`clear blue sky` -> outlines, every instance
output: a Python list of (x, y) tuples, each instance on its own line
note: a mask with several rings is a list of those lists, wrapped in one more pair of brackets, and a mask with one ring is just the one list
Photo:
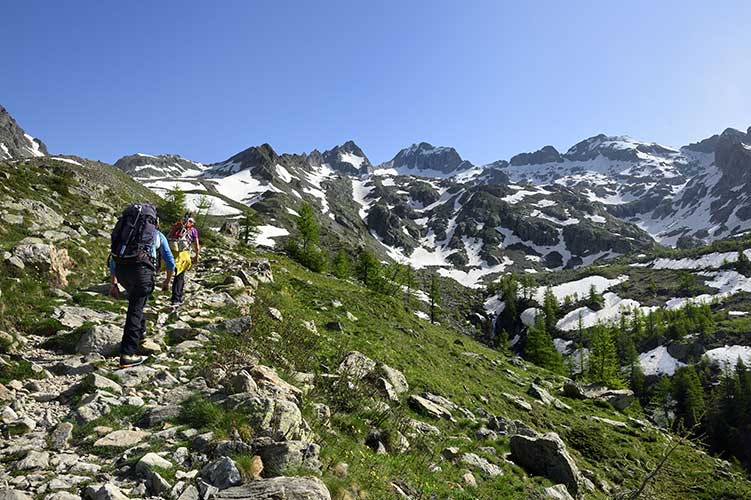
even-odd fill
[(132, 152), (175, 153), (203, 162), (220, 161), (249, 146), (269, 142), (278, 152), (303, 152), (331, 147), (353, 138), (375, 163), (390, 159), (400, 148), (421, 140), (455, 147), (464, 158), (482, 164), (550, 144), (561, 150), (595, 133), (623, 134), (678, 146), (732, 126), (744, 129), (751, 124), (751, 2), (628, 1), (355, 1), (101, 1), (5, 1), (1, 5), (0, 101), (30, 133), (47, 142), (51, 152), (74, 154), (110, 162)]

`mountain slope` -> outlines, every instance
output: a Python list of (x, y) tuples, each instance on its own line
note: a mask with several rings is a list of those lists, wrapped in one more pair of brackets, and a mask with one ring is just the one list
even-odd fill
[(25, 132), (16, 122), (3, 106), (0, 105), (0, 160), (5, 160), (17, 158), (35, 157), (43, 156), (48, 154), (46, 147), (42, 141), (34, 138)]

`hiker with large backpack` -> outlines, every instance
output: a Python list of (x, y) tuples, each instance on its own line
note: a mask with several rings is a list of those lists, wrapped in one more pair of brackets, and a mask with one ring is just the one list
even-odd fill
[(155, 206), (144, 203), (129, 205), (124, 211), (116, 224), (111, 236), (111, 251), (109, 263), (111, 282), (110, 294), (117, 299), (119, 294), (118, 283), (127, 290), (129, 302), (120, 350), (120, 368), (127, 368), (139, 365), (145, 362), (147, 357), (142, 355), (146, 331), (144, 308), (155, 287), (158, 253), (165, 265), (168, 274), (162, 284), (162, 290), (167, 291), (175, 269), (175, 262), (166, 238), (158, 228), (158, 221)]
[[(176, 269), (172, 287), (172, 293), (171, 304), (173, 309), (177, 309), (183, 301), (186, 272), (199, 262), (201, 248), (199, 240), (199, 234), (192, 217), (189, 213), (184, 215), (183, 219), (175, 223), (169, 233), (168, 238), (170, 247), (175, 257), (175, 261)], [(191, 247), (194, 251), (194, 255), (191, 257)]]

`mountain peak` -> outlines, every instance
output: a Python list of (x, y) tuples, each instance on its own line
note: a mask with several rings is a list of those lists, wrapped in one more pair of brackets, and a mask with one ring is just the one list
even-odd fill
[(514, 166), (525, 165), (533, 165), (558, 162), (562, 162), (563, 158), (554, 146), (548, 145), (536, 151), (529, 153), (521, 153), (516, 155), (510, 159), (509, 163)]
[(45, 156), (49, 154), (46, 147), (42, 141), (33, 137), (24, 131), (6, 109), (0, 104), (0, 160)]
[(452, 147), (440, 146), (434, 146), (428, 142), (413, 143), (410, 147), (402, 149), (391, 161), (382, 166), (388, 168), (422, 171), (426, 173), (431, 172), (442, 174), (449, 174), (461, 170), (472, 167), (471, 163), (462, 159), (456, 150)]
[(322, 162), (327, 164), (335, 171), (350, 175), (357, 175), (371, 172), (373, 168), (372, 164), (359, 146), (352, 140), (348, 140), (343, 144), (326, 151), (322, 155)]

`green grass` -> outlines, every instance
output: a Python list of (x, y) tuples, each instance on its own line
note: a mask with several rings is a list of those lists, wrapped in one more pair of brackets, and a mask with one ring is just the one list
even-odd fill
[(32, 369), (32, 365), (29, 361), (22, 359), (17, 360), (10, 360), (7, 365), (0, 366), (0, 383), (5, 384), (13, 380), (17, 380), (22, 381), (30, 379), (37, 379), (42, 378), (42, 374), (36, 372)]
[[(251, 316), (258, 319), (248, 336), (240, 338), (219, 337), (207, 359), (226, 361), (229, 352), (252, 352), (261, 357), (261, 361), (279, 368), (282, 357), (289, 369), (318, 373), (333, 372), (346, 351), (356, 350), (403, 371), (411, 385), (410, 393), (435, 392), (471, 410), (481, 407), (492, 413), (525, 422), (540, 432), (555, 431), (561, 435), (578, 464), (618, 488), (633, 488), (661, 454), (666, 441), (654, 431), (634, 428), (623, 430), (583, 418), (590, 415), (625, 421), (626, 415), (591, 401), (563, 400), (574, 409), (571, 414), (533, 403), (533, 412), (520, 411), (502, 396), (503, 392), (522, 395), (536, 375), (559, 386), (562, 379), (530, 364), (521, 369), (509, 364), (503, 355), (451, 330), (418, 319), (398, 298), (379, 296), (351, 282), (309, 272), (283, 256), (272, 255), (279, 262), (275, 267), (275, 283), (261, 287)], [(508, 452), (508, 438), (502, 437), (494, 443), (470, 443), (449, 436), (465, 435), (474, 439), (475, 424), (435, 421), (416, 415), (404, 405), (385, 417), (370, 409), (367, 396), (373, 392), (352, 387), (340, 392), (319, 381), (314, 392), (307, 396), (303, 411), (314, 426), (306, 401), (322, 401), (332, 407), (332, 432), (316, 427), (321, 438), (324, 479), (336, 496), (338, 491), (357, 489), (367, 491), (369, 498), (390, 498), (389, 481), (402, 478), (415, 489), (416, 495), (461, 498), (531, 498), (550, 482), (540, 478), (529, 479), (521, 469), (507, 463), (497, 454), (484, 454), (476, 448), (487, 444), (502, 453)], [(692, 484), (671, 481), (669, 476), (659, 477), (652, 491), (655, 499), (692, 498), (698, 488), (734, 496), (733, 490), (751, 495), (749, 484), (714, 476), (714, 460), (682, 446), (672, 462), (674, 468), (691, 470)], [(363, 444), (372, 425), (388, 433), (400, 430), (400, 421), (408, 417), (426, 420), (442, 429), (441, 437), (412, 441), (410, 450), (399, 454), (377, 455)], [(492, 480), (473, 470), (480, 484), (475, 491), (458, 492), (463, 467), (443, 462), (439, 472), (429, 472), (430, 465), (440, 460), (440, 451), (446, 446), (459, 446), (462, 450), (474, 452), (503, 467), (505, 475)], [(265, 319), (263, 309), (269, 306), (279, 308), (289, 326)], [(315, 321), (320, 337), (294, 326), (301, 318)], [(338, 461), (350, 464), (347, 480), (334, 477), (331, 472)], [(322, 325), (335, 320), (345, 325), (342, 332), (327, 331)], [(641, 416), (638, 405), (628, 409), (627, 415)], [(267, 341), (270, 330), (282, 339), (274, 343)], [(348, 310), (360, 319), (354, 323), (346, 318)], [(341, 308), (330, 307), (333, 299), (343, 302)], [(587, 498), (607, 498), (601, 491)], [(296, 345), (284, 343), (287, 337), (296, 339)], [(476, 353), (479, 357), (465, 357), (464, 352)], [(515, 384), (514, 379), (525, 381), (522, 387)], [(464, 346), (453, 343), (460, 338)], [(479, 396), (488, 397), (487, 405)]]
[(195, 395), (183, 402), (181, 413), (176, 422), (203, 431), (212, 431), (217, 438), (228, 438), (234, 430), (246, 439), (252, 438), (252, 429), (248, 424), (248, 418), (245, 413), (235, 410), (227, 410), (199, 395)]

